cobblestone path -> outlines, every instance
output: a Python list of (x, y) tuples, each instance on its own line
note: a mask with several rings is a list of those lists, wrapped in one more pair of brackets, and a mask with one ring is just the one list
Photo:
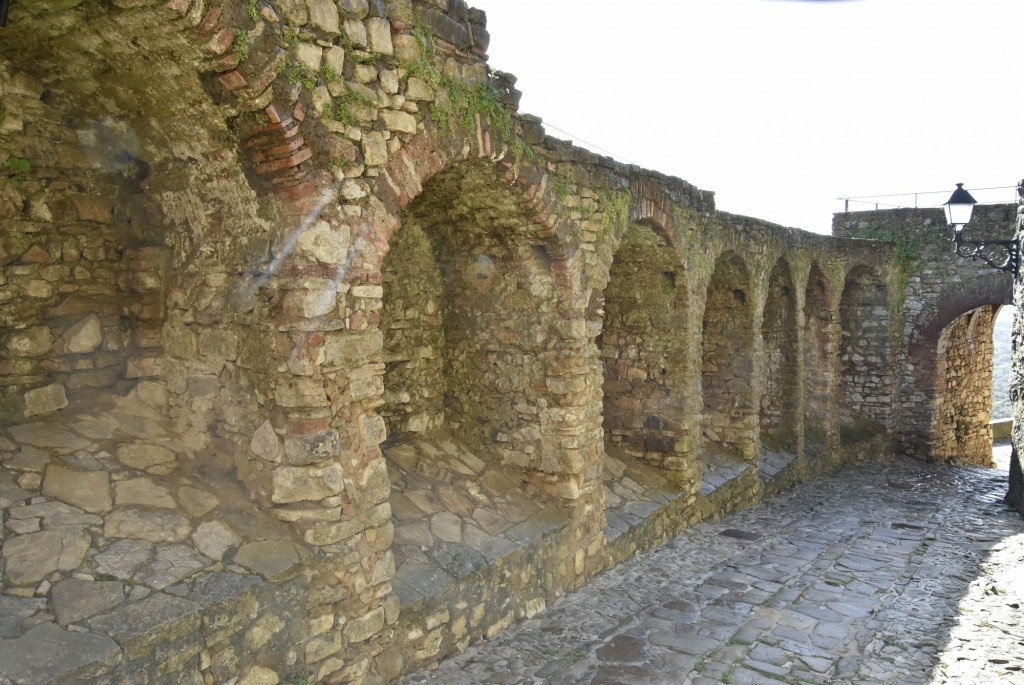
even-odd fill
[(699, 525), (662, 548), (620, 566), (554, 605), (548, 612), (442, 663), (436, 671), (408, 676), (403, 684), (540, 683), (597, 685), (839, 683), (959, 683), (1024, 683), (1024, 521), (1001, 504), (1005, 486), (1005, 469), (943, 468), (902, 460), (890, 465), (854, 467), (808, 483), (781, 497), (717, 522)]

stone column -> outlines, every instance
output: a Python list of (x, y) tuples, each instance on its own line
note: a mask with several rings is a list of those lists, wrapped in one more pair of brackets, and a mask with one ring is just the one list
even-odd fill
[[(1012, 368), (1010, 394), (1013, 408), (1014, 420), (1012, 437), (1014, 456), (1019, 455), (1024, 449), (1024, 348), (1021, 344), (1024, 328), (1024, 272), (1019, 272), (1014, 276), (1013, 293), (1014, 305), (1016, 312), (1013, 325), (1012, 342)], [(1019, 459), (1014, 459), (1011, 465), (1009, 477), (1010, 485), (1007, 497), (1007, 503), (1017, 509), (1024, 517), (1024, 476)], [(1015, 238), (1019, 246), (1024, 238), (1024, 179), (1018, 187), (1018, 193), (1021, 204), (1018, 209)]]

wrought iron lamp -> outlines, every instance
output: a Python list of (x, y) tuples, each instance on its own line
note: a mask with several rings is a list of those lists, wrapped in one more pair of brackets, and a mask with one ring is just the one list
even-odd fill
[[(1020, 259), (1020, 245), (1016, 238), (1008, 240), (965, 240), (962, 236), (964, 228), (970, 221), (976, 201), (970, 193), (962, 187), (963, 183), (956, 183), (957, 187), (945, 205), (947, 222), (953, 229), (953, 238), (956, 254), (967, 259), (980, 259), (993, 268), (1012, 273), (1015, 277), (1019, 271)], [(1018, 193), (1023, 193), (1024, 181), (1018, 188)]]

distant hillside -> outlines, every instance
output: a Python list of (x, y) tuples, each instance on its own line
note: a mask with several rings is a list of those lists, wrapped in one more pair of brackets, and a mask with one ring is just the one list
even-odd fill
[(1012, 411), (1009, 395), (1009, 385), (1011, 365), (1011, 330), (1013, 318), (1013, 307), (1006, 306), (1000, 310), (994, 325), (993, 384), (993, 406), (991, 414), (992, 419), (1007, 418), (1012, 417)]

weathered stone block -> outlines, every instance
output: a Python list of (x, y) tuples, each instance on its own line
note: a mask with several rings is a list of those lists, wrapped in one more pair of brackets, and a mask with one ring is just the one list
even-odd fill
[(312, 639), (306, 643), (305, 656), (307, 663), (315, 663), (323, 660), (330, 656), (339, 652), (343, 646), (343, 637), (341, 631), (337, 630)]
[(417, 122), (414, 116), (405, 112), (385, 109), (380, 111), (379, 117), (384, 126), (391, 131), (396, 131), (402, 133), (415, 133), (417, 129)]
[(386, 19), (382, 18), (370, 18), (365, 20), (368, 48), (374, 52), (385, 55), (392, 55), (394, 51), (392, 43), (390, 22)]
[(6, 575), (14, 585), (25, 585), (41, 581), (50, 573), (57, 570), (66, 571), (78, 568), (89, 548), (90, 538), (81, 528), (70, 530), (45, 530), (40, 532), (16, 536), (7, 540), (3, 545), (3, 556), (6, 560)]
[(24, 395), (25, 417), (48, 414), (68, 406), (68, 402), (64, 385), (60, 383), (55, 383), (28, 391)]
[(307, 67), (314, 73), (319, 73), (321, 66), (323, 52), (322, 48), (312, 43), (300, 42), (295, 47), (293, 51), (294, 57), (299, 63)]
[(118, 447), (116, 454), (118, 460), (126, 466), (160, 475), (165, 475), (173, 471), (177, 463), (177, 454), (169, 449), (159, 445), (144, 443), (131, 443)]
[(43, 356), (54, 346), (50, 329), (45, 326), (36, 326), (13, 332), (8, 337), (5, 345), (9, 353), (14, 356)]
[(283, 466), (274, 471), (273, 478), (272, 501), (276, 503), (289, 503), (307, 500), (317, 501), (342, 492), (344, 485), (344, 470), (340, 464), (334, 463), (324, 467), (301, 467)]
[(366, 17), (368, 13), (368, 0), (338, 0), (337, 4), (342, 14), (348, 19), (362, 19)]
[(66, 631), (51, 623), (36, 626), (19, 638), (11, 640), (0, 640), (0, 662), (3, 666), (3, 675), (18, 683), (39, 683), (68, 684), (82, 682), (111, 673), (121, 660), (122, 654), (116, 643), (109, 638), (94, 634)]
[(156, 484), (150, 478), (129, 478), (114, 483), (115, 499), (118, 507), (138, 505), (157, 508), (172, 509), (176, 507), (177, 503), (167, 488)]
[(61, 336), (59, 352), (69, 354), (84, 354), (96, 351), (103, 342), (102, 328), (99, 318), (94, 314), (90, 314), (73, 325)]
[(76, 622), (110, 610), (124, 602), (124, 591), (121, 583), (117, 581), (94, 581), (67, 579), (56, 584), (51, 591), (51, 597), (58, 622), (63, 625)]
[(109, 477), (109, 473), (105, 471), (75, 471), (56, 464), (51, 464), (46, 468), (42, 485), (43, 494), (53, 497), (72, 505), (93, 513), (109, 511), (112, 507)]
[(378, 330), (356, 333), (330, 333), (326, 335), (324, 345), (324, 363), (327, 368), (348, 368), (378, 359), (383, 347), (383, 333)]
[(278, 675), (274, 670), (258, 665), (250, 668), (238, 679), (237, 685), (278, 685), (280, 679)]
[(383, 607), (378, 607), (369, 613), (363, 616), (349, 622), (344, 631), (344, 635), (350, 643), (357, 643), (365, 641), (377, 634), (384, 628), (384, 611)]
[(278, 581), (286, 579), (298, 571), (302, 563), (309, 558), (310, 554), (308, 550), (296, 544), (281, 540), (269, 540), (245, 544), (239, 548), (233, 559), (235, 563), (250, 569), (272, 581)]
[(283, 310), (287, 316), (309, 319), (314, 319), (324, 316), (334, 310), (337, 305), (337, 292), (332, 282), (325, 281), (322, 288), (313, 290), (307, 289), (294, 290), (287, 293), (283, 302)]
[(365, 514), (348, 520), (337, 523), (319, 525), (306, 531), (304, 538), (309, 544), (318, 545), (334, 544), (340, 541), (349, 539), (366, 529), (381, 526), (390, 521), (391, 513), (390, 505), (386, 502), (375, 507)]
[(199, 524), (192, 536), (192, 540), (198, 550), (203, 554), (216, 561), (220, 561), (227, 550), (241, 544), (242, 540), (226, 523), (216, 521), (207, 521)]
[(255, 432), (250, 443), (250, 451), (256, 456), (262, 459), (273, 462), (279, 461), (282, 452), (281, 441), (274, 429), (269, 420), (263, 422)]
[(312, 27), (330, 35), (340, 35), (340, 18), (337, 6), (332, 0), (306, 0), (309, 22)]
[(340, 437), (336, 430), (331, 430), (312, 435), (297, 437), (290, 437), (285, 439), (285, 453), (287, 463), (294, 466), (300, 466), (312, 464), (337, 457), (340, 449)]
[[(297, 254), (309, 257), (319, 262), (327, 264), (342, 264), (346, 262), (351, 244), (351, 229), (344, 225), (333, 225), (325, 221), (319, 221), (303, 232), (296, 245)], [(328, 64), (331, 64), (331, 55), (343, 61), (345, 52), (340, 48), (333, 48), (328, 51)]]
[(151, 511), (137, 508), (116, 510), (105, 519), (104, 535), (113, 538), (129, 538), (154, 542), (180, 542), (188, 537), (192, 530), (189, 520), (176, 513), (161, 511)]
[(303, 378), (293, 378), (279, 382), (275, 389), (275, 399), (278, 405), (284, 407), (318, 407), (327, 405), (328, 403), (323, 381), (315, 379)]
[(388, 153), (386, 141), (381, 133), (374, 131), (364, 135), (362, 142), (362, 147), (364, 158), (364, 164), (372, 166), (378, 166), (386, 164), (388, 160)]
[(113, 612), (89, 620), (89, 628), (112, 637), (123, 649), (127, 658), (133, 660), (150, 656), (163, 644), (173, 644), (199, 630), (201, 610), (200, 605), (182, 598), (158, 592), (138, 602), (131, 603)]
[(238, 355), (238, 336), (233, 332), (225, 330), (207, 329), (200, 334), (198, 344), (199, 351), (206, 357), (231, 361), (235, 360)]

